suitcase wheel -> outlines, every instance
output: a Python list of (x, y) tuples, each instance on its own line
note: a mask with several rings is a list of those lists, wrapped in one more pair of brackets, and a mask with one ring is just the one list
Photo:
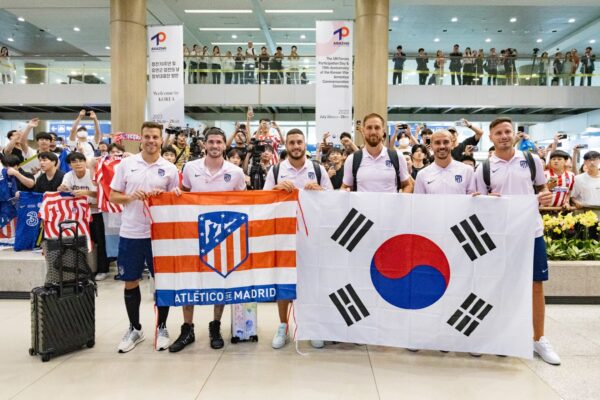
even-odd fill
[(87, 348), (93, 348), (95, 344), (95, 340), (91, 339), (93, 340), (89, 340), (86, 344)]
[(258, 335), (252, 335), (254, 336), (250, 336), (250, 339), (249, 337), (250, 342), (258, 342)]
[(36, 353), (34, 349), (32, 348), (30, 348), (29, 351), (29, 355), (32, 356), (36, 355)]
[(50, 355), (48, 354), (43, 354), (41, 357), (42, 362), (48, 362), (50, 359)]
[(239, 337), (234, 337), (236, 336), (232, 337), (231, 338), (231, 342), (232, 344), (236, 344), (239, 343), (240, 340)]

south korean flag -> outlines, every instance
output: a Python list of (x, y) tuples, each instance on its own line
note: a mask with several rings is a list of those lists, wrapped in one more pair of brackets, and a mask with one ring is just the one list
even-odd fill
[(313, 339), (424, 349), (497, 354), (531, 358), (533, 354), (531, 304), (533, 250), (538, 214), (536, 196), (501, 197), (448, 195), (411, 195), (378, 193), (319, 192), (301, 191), (300, 200), (308, 232), (297, 233), (298, 266), (297, 337), (302, 340)]

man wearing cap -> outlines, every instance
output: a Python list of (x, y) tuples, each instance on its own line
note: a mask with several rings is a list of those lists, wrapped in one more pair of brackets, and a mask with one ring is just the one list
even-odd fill
[(567, 153), (561, 150), (557, 150), (551, 153), (549, 167), (544, 172), (546, 177), (549, 190), (553, 193), (553, 198), (550, 207), (561, 207), (565, 209), (570, 209), (569, 200), (570, 195), (573, 188), (575, 179), (574, 174), (566, 169), (566, 163), (570, 157)]
[[(600, 161), (600, 153), (596, 151), (590, 151), (584, 155), (584, 164), (587, 168), (587, 172), (576, 176), (572, 194), (571, 197), (576, 208), (591, 207), (600, 208), (600, 175), (599, 171)], [(596, 209), (595, 212), (599, 214), (600, 210)]]
[(100, 141), (101, 137), (101, 133), (98, 120), (93, 110), (89, 112), (89, 118), (93, 121), (94, 127), (94, 141), (96, 145), (88, 141), (88, 134), (87, 129), (83, 126), (79, 126), (81, 120), (85, 118), (87, 113), (85, 109), (82, 109), (73, 123), (70, 132), (69, 141), (69, 145), (72, 151), (83, 153), (88, 161), (94, 159), (95, 147)]
[(463, 118), (461, 121), (463, 125), (467, 127), (472, 130), (475, 134), (467, 138), (459, 144), (458, 141), (458, 133), (455, 127), (451, 127), (447, 130), (452, 134), (452, 158), (458, 161), (462, 161), (463, 156), (467, 155), (472, 157), (473, 148), (477, 146), (480, 140), (483, 135), (483, 130), (471, 124), (470, 122)]

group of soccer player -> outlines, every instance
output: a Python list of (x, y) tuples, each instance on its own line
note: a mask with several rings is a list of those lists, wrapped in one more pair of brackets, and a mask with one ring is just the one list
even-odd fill
[[(452, 158), (452, 133), (446, 130), (435, 131), (428, 140), (434, 161), (418, 173), (414, 181), (410, 174), (407, 163), (401, 152), (386, 146), (385, 120), (379, 114), (370, 114), (363, 118), (360, 133), (363, 137), (364, 146), (346, 158), (342, 184), (340, 190), (366, 192), (484, 195), (495, 196), (537, 194), (540, 206), (551, 206), (553, 195), (548, 189), (541, 160), (536, 154), (530, 157), (514, 148), (515, 135), (512, 120), (499, 118), (491, 122), (489, 136), (495, 149), (489, 160), (491, 175), (487, 184), (482, 167), (477, 169)], [(118, 347), (120, 353), (128, 352), (144, 339), (139, 313), (141, 298), (139, 284), (144, 268), (153, 269), (150, 233), (151, 219), (144, 209), (144, 200), (159, 193), (172, 191), (179, 195), (183, 192), (208, 192), (245, 190), (247, 181), (243, 170), (224, 158), (227, 141), (226, 134), (219, 128), (208, 128), (204, 134), (205, 157), (185, 163), (181, 185), (177, 166), (161, 157), (163, 127), (158, 123), (146, 122), (141, 127), (141, 152), (126, 158), (117, 166), (111, 185), (110, 201), (123, 205), (122, 221), (117, 264), (120, 278), (125, 283), (124, 298), (130, 325)], [(306, 158), (306, 136), (300, 129), (290, 129), (284, 137), (286, 158), (268, 172), (263, 190), (333, 190), (329, 174), (323, 166)], [(544, 336), (544, 308), (543, 281), (548, 280), (548, 269), (541, 217), (538, 217), (533, 266), (533, 309), (534, 351), (547, 363), (559, 365), (561, 360)], [(183, 323), (179, 337), (171, 343), (166, 325), (169, 307), (157, 307), (158, 318), (155, 328), (155, 349), (178, 352), (195, 341), (193, 317), (193, 306), (183, 306)], [(289, 340), (288, 329), (289, 301), (278, 301), (280, 323), (272, 341), (272, 348), (281, 349)], [(224, 305), (215, 305), (209, 328), (210, 346), (216, 350), (225, 345), (220, 329)], [(533, 180), (528, 163), (533, 161), (537, 171)], [(311, 340), (312, 347), (324, 347), (323, 341)], [(530, 211), (539, 215), (537, 208)]]

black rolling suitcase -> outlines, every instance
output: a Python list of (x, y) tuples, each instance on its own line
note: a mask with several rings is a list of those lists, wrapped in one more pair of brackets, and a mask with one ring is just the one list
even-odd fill
[[(30, 355), (40, 355), (43, 362), (49, 361), (51, 357), (71, 352), (79, 349), (84, 346), (91, 348), (95, 343), (95, 306), (96, 286), (86, 273), (79, 274), (80, 270), (79, 266), (85, 263), (83, 255), (76, 251), (78, 260), (75, 264), (73, 280), (64, 280), (63, 263), (59, 263), (59, 284), (48, 283), (44, 286), (35, 288), (31, 291), (32, 345), (29, 351)], [(65, 253), (75, 250), (68, 246), (77, 246), (78, 226), (77, 221), (65, 221), (60, 224), (60, 236), (58, 240)], [(63, 241), (63, 233), (67, 230), (72, 230), (75, 240)]]

